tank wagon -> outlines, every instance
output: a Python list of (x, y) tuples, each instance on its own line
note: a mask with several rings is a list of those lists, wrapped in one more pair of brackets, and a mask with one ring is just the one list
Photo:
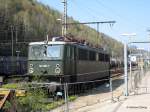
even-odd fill
[(52, 82), (56, 82), (60, 83), (69, 82), (67, 83), (77, 82), (90, 81), (99, 79), (107, 77), (109, 77), (110, 59), (109, 55), (104, 51), (97, 48), (93, 48), (86, 45), (81, 44), (74, 42), (54, 41), (53, 41), (46, 42), (33, 42), (29, 44), (28, 63), (28, 71), (29, 75), (36, 76), (36, 75), (44, 77), (48, 77), (46, 79)]

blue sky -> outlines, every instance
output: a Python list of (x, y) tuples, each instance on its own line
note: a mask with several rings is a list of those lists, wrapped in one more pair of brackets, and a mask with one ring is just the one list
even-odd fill
[[(127, 42), (129, 40), (128, 37), (121, 36), (121, 34), (126, 33), (136, 33), (137, 35), (132, 38), (132, 41), (146, 41), (150, 40), (150, 35), (148, 35), (147, 29), (150, 28), (150, 4), (150, 0), (68, 0), (68, 15), (81, 22), (100, 21), (108, 21), (115, 20), (116, 22), (113, 27), (109, 27), (111, 26), (108, 24), (106, 24), (100, 25), (100, 27), (99, 31), (105, 33), (110, 36), (120, 41), (125, 41)], [(63, 4), (60, 2), (63, 0), (37, 0), (49, 6), (62, 12), (63, 12)], [(139, 47), (148, 47), (148, 45), (140, 44)], [(93, 25), (92, 25), (91, 27), (97, 27)]]

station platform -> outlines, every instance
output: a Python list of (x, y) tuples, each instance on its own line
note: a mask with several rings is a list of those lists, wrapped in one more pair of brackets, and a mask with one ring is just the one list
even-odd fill
[(80, 112), (86, 111), (87, 112), (150, 112), (150, 71), (148, 72), (147, 72), (145, 76), (143, 78), (140, 84), (139, 85), (138, 90), (133, 93), (132, 93), (128, 96), (127, 97), (125, 96), (120, 97), (120, 100), (116, 102), (109, 101), (102, 104), (97, 104), (90, 106), (84, 110), (85, 109), (80, 110)]
[(87, 112), (150, 112), (150, 94), (141, 94), (143, 95), (129, 96), (126, 100), (114, 103), (107, 103), (102, 105), (98, 105), (98, 104), (93, 107), (94, 108), (89, 109), (89, 111)]

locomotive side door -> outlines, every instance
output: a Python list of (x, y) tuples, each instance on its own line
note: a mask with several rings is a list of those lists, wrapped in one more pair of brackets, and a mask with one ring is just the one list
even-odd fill
[(74, 46), (70, 46), (70, 69), (71, 71), (70, 72), (72, 76), (70, 78), (71, 82), (75, 82), (76, 80), (76, 47)]
[(75, 46), (71, 45), (67, 45), (66, 48), (66, 57), (65, 61), (66, 59), (65, 64), (66, 70), (65, 68), (66, 72), (66, 73), (69, 77), (69, 81), (71, 82), (75, 82), (76, 80), (76, 50)]

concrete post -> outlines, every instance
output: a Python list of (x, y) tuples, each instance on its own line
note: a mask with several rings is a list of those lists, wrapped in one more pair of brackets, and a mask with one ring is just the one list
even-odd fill
[[(131, 55), (130, 56), (130, 79), (129, 80), (130, 84), (130, 88), (129, 88), (131, 92), (132, 90), (132, 64), (131, 59)], [(131, 52), (129, 53), (131, 54)]]
[(127, 45), (128, 44), (124, 43), (124, 75), (125, 89), (125, 93), (124, 91), (126, 97), (127, 95), (128, 97), (128, 79), (127, 66)]
[(109, 83), (109, 87), (111, 94), (111, 100), (113, 103), (113, 91), (112, 82), (112, 78), (110, 77), (109, 81), (110, 85)]
[(65, 112), (69, 112), (68, 99), (68, 87), (67, 83), (64, 83), (64, 89), (65, 101)]

